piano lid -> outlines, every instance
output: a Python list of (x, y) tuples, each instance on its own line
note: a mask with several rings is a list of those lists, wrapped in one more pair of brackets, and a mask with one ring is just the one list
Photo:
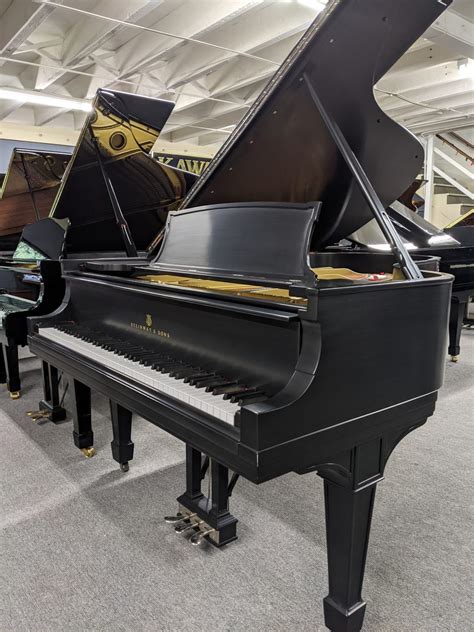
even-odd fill
[[(174, 107), (172, 102), (109, 90), (98, 90), (92, 112), (88, 115), (75, 150), (50, 214), (53, 218), (69, 218), (71, 226), (67, 236), (67, 252), (86, 252), (123, 251), (124, 246), (97, 157), (96, 148), (100, 151), (102, 162), (113, 186), (124, 216), (129, 226), (131, 235), (138, 250), (145, 250), (164, 226), (168, 211), (176, 206), (196, 179), (194, 175), (162, 164), (151, 157), (149, 153)], [(95, 146), (91, 133), (98, 142)]]
[(10, 235), (21, 232), (24, 226), (48, 215), (71, 155), (63, 152), (46, 151), (15, 148), (12, 153), (7, 171), (0, 190), (0, 236)]
[[(395, 201), (387, 210), (390, 217), (397, 231), (404, 241), (406, 249), (411, 250), (429, 248), (455, 248), (461, 246), (460, 242), (451, 235), (436, 227), (415, 212), (399, 201)], [(375, 220), (370, 220), (368, 223), (347, 237), (349, 241), (374, 250), (389, 250), (389, 245)]]
[(339, 127), (362, 165), (384, 206), (388, 206), (413, 182), (423, 162), (423, 149), (415, 137), (383, 113), (374, 99), (373, 86), (449, 5), (452, 0), (331, 0), (323, 13), (318, 16), (183, 201), (181, 207), (248, 201), (298, 202), (323, 201), (321, 214), (311, 247), (318, 249), (335, 242), (356, 230), (372, 218), (372, 214), (321, 118), (309, 93), (305, 78), (310, 82), (326, 110)]

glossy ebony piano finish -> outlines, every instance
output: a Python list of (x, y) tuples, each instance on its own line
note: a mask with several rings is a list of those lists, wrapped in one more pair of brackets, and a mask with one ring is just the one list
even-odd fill
[[(190, 533), (194, 545), (205, 539), (220, 547), (236, 538), (236, 519), (229, 511), (229, 497), (238, 475), (258, 484), (289, 472), (317, 472), (325, 481), (329, 592), (324, 602), (326, 626), (337, 632), (361, 630), (365, 608), (361, 593), (376, 484), (381, 480), (388, 457), (399, 441), (431, 416), (442, 380), (452, 276), (418, 269), (383, 210), (413, 182), (424, 156), (417, 140), (385, 116), (375, 104), (371, 87), (447, 6), (432, 0), (377, 0), (368, 9), (365, 0), (333, 1), (313, 24), (177, 211), (169, 214), (158, 255), (146, 265), (119, 260), (63, 262), (66, 297), (60, 309), (50, 316), (30, 320), (29, 348), (73, 377), (75, 444), (82, 449), (92, 447), (90, 389), (105, 393), (110, 399), (113, 431), (112, 454), (125, 471), (133, 455), (132, 411), (186, 442), (186, 489), (179, 499), (179, 514), (167, 518), (179, 533)], [(347, 270), (348, 254), (326, 248), (374, 216), (393, 247), (393, 254), (355, 253)], [(205, 469), (211, 469), (210, 498), (200, 488)]]
[[(50, 311), (60, 305), (64, 295), (64, 285), (55, 281), (60, 277), (60, 259), (79, 257), (98, 258), (112, 256), (132, 255), (136, 260), (146, 262), (149, 248), (155, 236), (163, 227), (168, 211), (176, 206), (196, 179), (194, 175), (163, 165), (148, 154), (175, 105), (171, 102), (108, 90), (98, 90), (92, 112), (88, 115), (75, 150), (62, 179), (48, 219), (42, 222), (69, 223), (66, 242), (57, 252), (52, 242), (48, 245), (56, 254), (50, 252), (34, 225), (26, 227), (23, 235), (32, 229), (36, 230), (35, 237), (23, 240), (41, 253), (40, 259), (55, 259), (56, 272), (48, 274), (48, 279), (42, 279), (36, 260), (6, 261), (0, 271), (0, 281), (19, 274), (31, 300), (29, 309), (17, 302), (20, 313), (11, 314), (12, 307), (3, 317), (2, 332), (6, 355), (12, 359), (7, 365), (12, 374), (6, 383), (13, 398), (19, 396), (20, 384), (17, 358), (17, 347), (26, 343), (27, 317), (46, 312), (37, 303), (39, 286), (52, 280), (52, 286), (39, 296), (40, 305), (46, 293)], [(58, 404), (57, 386), (58, 378), (56, 369), (45, 365), (43, 369), (45, 398), (40, 404), (40, 410), (54, 420), (64, 418), (65, 412)], [(51, 295), (56, 291), (55, 306)], [(26, 264), (33, 268), (25, 271)]]
[(38, 150), (29, 150), (17, 148), (13, 150), (7, 171), (0, 187), (0, 252), (2, 257), (11, 255), (17, 246), (22, 230), (26, 225), (48, 216), (66, 167), (71, 157), (68, 153)]

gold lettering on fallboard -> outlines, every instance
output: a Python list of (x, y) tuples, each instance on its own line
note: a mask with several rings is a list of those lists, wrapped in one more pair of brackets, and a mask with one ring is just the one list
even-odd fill
[(137, 330), (154, 335), (165, 338), (170, 338), (171, 334), (167, 331), (138, 323), (134, 322), (130, 322), (130, 327)]

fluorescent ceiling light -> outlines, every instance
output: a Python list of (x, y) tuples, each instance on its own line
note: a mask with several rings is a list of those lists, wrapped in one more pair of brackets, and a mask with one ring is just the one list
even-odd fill
[(474, 60), (470, 58), (466, 59), (458, 62), (458, 73), (460, 77), (465, 78), (474, 78)]
[(61, 109), (76, 110), (87, 112), (91, 111), (92, 107), (91, 103), (87, 101), (54, 96), (30, 91), (19, 90), (7, 88), (0, 88), (0, 99), (11, 100), (23, 103), (27, 103), (47, 106), (52, 107), (56, 107)]

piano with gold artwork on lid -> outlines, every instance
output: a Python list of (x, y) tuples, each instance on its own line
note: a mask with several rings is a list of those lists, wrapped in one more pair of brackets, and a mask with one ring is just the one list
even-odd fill
[[(0, 382), (5, 382), (12, 398), (19, 398), (21, 386), (18, 359), (18, 346), (26, 345), (27, 317), (51, 312), (61, 304), (64, 296), (64, 284), (61, 277), (60, 260), (88, 257), (93, 259), (126, 256), (137, 262), (146, 263), (153, 253), (155, 235), (163, 228), (168, 212), (176, 207), (196, 179), (195, 175), (161, 164), (149, 154), (174, 107), (173, 102), (109, 90), (98, 90), (90, 113), (86, 119), (72, 157), (60, 182), (48, 217), (25, 227), (13, 257), (2, 261), (0, 276), (3, 293), (0, 297), (0, 343), (4, 353), (0, 353)], [(57, 369), (44, 363), (43, 367), (44, 389), (47, 396), (32, 416), (61, 420), (65, 413), (59, 401)], [(19, 272), (30, 279), (36, 278), (36, 295), (19, 295), (17, 279)]]

